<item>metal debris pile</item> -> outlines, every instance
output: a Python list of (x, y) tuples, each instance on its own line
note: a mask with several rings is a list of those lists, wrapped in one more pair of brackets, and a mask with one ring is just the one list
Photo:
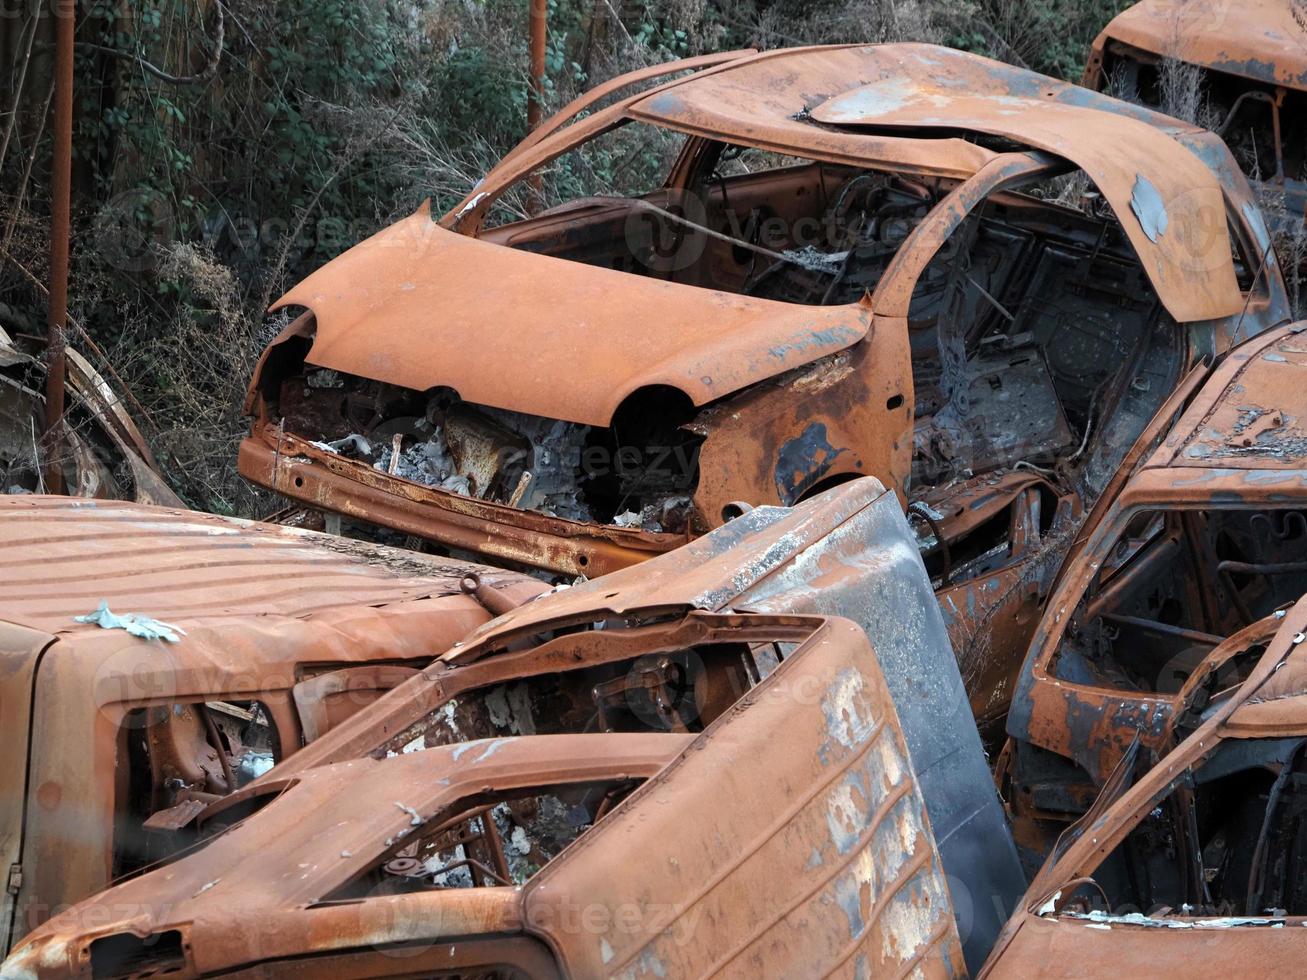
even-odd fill
[[(315, 272), (279, 305), (304, 308), (268, 348), (250, 388), (241, 473), (296, 503), (295, 527), (31, 493), (0, 498), (0, 723), (17, 764), (0, 769), (0, 838), (9, 867), (4, 976), (107, 980), (224, 975), (546, 977), (1091, 975), (1292, 972), (1307, 901), (1307, 324), (1289, 324), (1283, 278), (1247, 253), (1267, 229), (1216, 136), (1056, 80), (930, 45), (871, 45), (691, 59), (673, 91), (590, 107), (577, 128), (547, 123), (438, 223), (423, 210)], [(641, 198), (590, 198), (495, 228), (486, 213), (542, 160), (636, 122), (693, 137), (664, 187)], [(315, 514), (356, 522), (351, 534), (401, 535), (425, 556), (302, 529)], [(31, 367), (0, 334), (0, 394), (22, 390)], [(1201, 237), (1185, 226), (1188, 212), (1227, 216)], [(10, 441), (0, 445), (8, 480), (27, 486)], [(675, 234), (635, 234), (646, 218)]]

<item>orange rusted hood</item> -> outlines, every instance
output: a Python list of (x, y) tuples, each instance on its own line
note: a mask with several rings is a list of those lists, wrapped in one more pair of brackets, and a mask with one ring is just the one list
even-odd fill
[(1108, 40), (1119, 41), (1148, 52), (1257, 81), (1307, 90), (1307, 22), (1299, 5), (1288, 0), (1144, 0), (1115, 17), (1094, 44), (1099, 51)]
[(701, 405), (854, 344), (868, 332), (871, 314), (863, 305), (816, 308), (761, 300), (643, 277), (507, 248), (448, 231), (431, 221), (426, 207), (358, 245), (305, 279), (273, 306), (307, 306), (316, 316), (317, 334), (307, 360), (311, 364), (420, 391), (439, 386), (453, 387), (468, 402), (591, 425), (606, 425), (626, 395), (648, 385), (669, 385)]

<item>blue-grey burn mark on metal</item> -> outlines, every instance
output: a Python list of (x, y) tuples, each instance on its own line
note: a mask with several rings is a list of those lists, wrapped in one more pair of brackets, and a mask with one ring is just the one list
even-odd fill
[(849, 346), (862, 338), (864, 331), (844, 326), (833, 326), (823, 330), (806, 330), (792, 339), (770, 347), (767, 352), (773, 359), (782, 360), (795, 353), (803, 354), (815, 347), (824, 347), (837, 344)]
[(838, 456), (847, 450), (837, 449), (830, 444), (825, 423), (813, 422), (807, 426), (800, 435), (782, 445), (779, 452), (775, 474), (775, 481), (780, 499), (787, 504), (792, 504), (829, 472)]
[(1151, 242), (1155, 243), (1166, 232), (1169, 220), (1165, 206), (1156, 187), (1143, 174), (1137, 174), (1131, 198), (1131, 207), (1143, 230)]
[(761, 612), (816, 614), (849, 618), (864, 628), (893, 699), (909, 755), (945, 873), (950, 879), (952, 905), (969, 971), (977, 971), (1026, 887), (1020, 864), (989, 770), (953, 650), (913, 534), (894, 494), (885, 492), (820, 541), (744, 589), (730, 601), (735, 608)]

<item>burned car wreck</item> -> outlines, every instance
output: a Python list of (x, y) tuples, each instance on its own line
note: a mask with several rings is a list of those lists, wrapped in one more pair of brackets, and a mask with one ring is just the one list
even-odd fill
[[(1048, 582), (1083, 510), (1098, 496), (1128, 446), (1195, 360), (1288, 319), (1281, 275), (1259, 262), (1271, 246), (1247, 185), (1219, 140), (1193, 126), (1041, 76), (948, 49), (908, 44), (788, 50), (728, 59), (567, 122), (558, 118), (504, 159), (462, 204), (437, 222), (424, 210), (352, 249), (291, 290), (277, 307), (304, 311), (266, 351), (248, 392), (253, 431), (240, 447), (241, 474), (305, 505), (422, 537), (447, 548), (566, 575), (598, 576), (681, 545), (756, 505), (792, 505), (839, 482), (872, 474), (908, 507), (981, 718), (1002, 719), (1017, 664), (987, 654), (1024, 648)], [(498, 200), (561, 156), (631, 125), (681, 141), (662, 187), (640, 197), (583, 197), (524, 220), (496, 224)]]
[(1038, 862), (1065, 828), (1088, 810), (1104, 784), (1131, 753), (1169, 768), (1175, 745), (1205, 722), (1210, 709), (1249, 677), (1284, 626), (1284, 610), (1307, 592), (1307, 324), (1273, 330), (1240, 346), (1225, 359), (1167, 432), (1165, 411), (1154, 425), (1156, 440), (1135, 447), (1140, 459), (1119, 494), (1086, 531), (1066, 562), (1025, 661), (1007, 721), (1010, 742), (999, 764), (999, 778), (1014, 819), (1014, 832), (1028, 860)]
[[(182, 502), (168, 485), (148, 445), (114, 389), (76, 349), (67, 350), (66, 396), (68, 403), (58, 460), (65, 486), (72, 495), (89, 498), (133, 500), (143, 504), (182, 507)], [(38, 435), (43, 425), (45, 370), (42, 348), (28, 337), (13, 337), (0, 325), (0, 494), (43, 493), (45, 489)]]
[(454, 643), (416, 675), (176, 830), (189, 851), (47, 921), (17, 945), (4, 970), (23, 976), (194, 976), (255, 970), (266, 977), (324, 968), (336, 976), (667, 976), (717, 972), (750, 977), (813, 974), (956, 976), (979, 967), (1024, 886), (930, 585), (898, 501), (873, 479), (858, 480), (791, 509), (761, 507), (671, 554), (528, 602)]
[(35, 495), (0, 495), (0, 723), (8, 760), (0, 772), (0, 841), (7, 886), (0, 902), (0, 940), (4, 949), (59, 910), (166, 855), (178, 824), (296, 752), (415, 673), (433, 653), (543, 590), (539, 581), (522, 575), (306, 532), (160, 507)]
[(1156, 108), (1170, 101), (1186, 101), (1203, 122), (1226, 141), (1240, 166), (1257, 188), (1259, 203), (1273, 224), (1299, 236), (1307, 219), (1307, 48), (1307, 18), (1293, 0), (1179, 3), (1172, 0), (1144, 0), (1118, 15), (1095, 40), (1083, 78), (1084, 86)]
[(1205, 974), (1235, 976), (1295, 975), (1307, 946), (1307, 855), (1304, 851), (1307, 775), (1303, 754), (1307, 733), (1307, 600), (1279, 612), (1240, 679), (1234, 676), (1196, 710), (1188, 736), (1145, 775), (1137, 744), (1121, 758), (1098, 802), (1065, 834), (1045, 867), (1039, 872), (981, 975), (988, 977), (1084, 977), (1118, 972), (1125, 963), (1148, 963), (1151, 976), (1188, 976), (1198, 960)]

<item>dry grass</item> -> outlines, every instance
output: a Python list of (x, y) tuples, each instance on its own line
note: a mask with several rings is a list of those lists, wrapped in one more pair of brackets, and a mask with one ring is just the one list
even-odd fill
[(1200, 66), (1166, 58), (1159, 65), (1160, 108), (1163, 113), (1213, 131), (1222, 122), (1206, 97), (1204, 71)]
[(235, 471), (236, 448), (249, 427), (241, 413), (246, 387), (262, 349), (279, 328), (279, 323), (265, 322), (258, 309), (242, 305), (240, 284), (233, 272), (202, 247), (189, 243), (174, 243), (161, 251), (158, 275), (186, 296), (186, 301), (172, 305), (172, 319), (161, 329), (154, 323), (134, 334), (129, 327), (117, 345), (126, 358), (129, 381), (137, 391), (146, 393), (146, 404), (154, 424), (151, 441), (174, 486), (193, 504), (211, 512), (259, 516), (274, 508), (274, 498), (242, 480)]
[(1307, 270), (1307, 228), (1299, 215), (1290, 213), (1286, 207), (1285, 195), (1271, 183), (1256, 182), (1254, 186), (1258, 205), (1270, 228), (1273, 247), (1284, 277), (1294, 320), (1307, 318), (1307, 292), (1304, 288), (1304, 274)]

